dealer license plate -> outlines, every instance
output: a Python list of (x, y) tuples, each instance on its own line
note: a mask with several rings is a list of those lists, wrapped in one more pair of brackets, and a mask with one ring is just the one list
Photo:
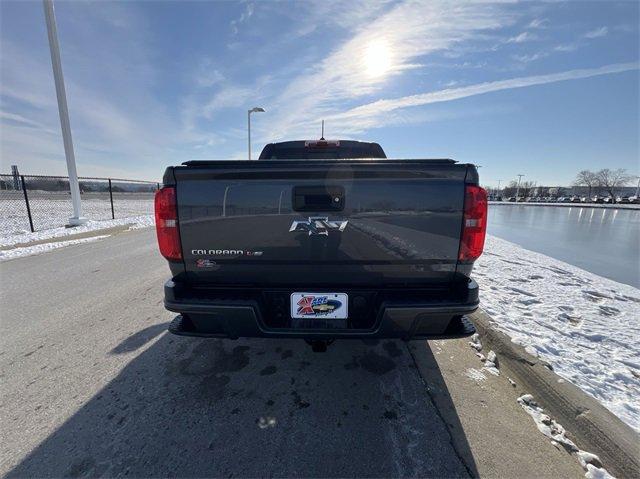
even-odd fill
[(348, 295), (344, 293), (308, 293), (296, 292), (291, 294), (291, 317), (298, 319), (306, 318), (307, 319), (315, 318), (328, 319), (346, 319), (348, 316)]

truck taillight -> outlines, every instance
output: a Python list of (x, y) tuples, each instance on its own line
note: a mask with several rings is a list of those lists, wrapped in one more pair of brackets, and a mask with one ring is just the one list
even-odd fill
[(177, 215), (176, 196), (175, 187), (164, 187), (156, 191), (154, 204), (155, 206), (155, 218), (157, 235), (160, 252), (166, 258), (170, 260), (182, 260), (180, 239), (178, 227)]
[(482, 253), (485, 239), (487, 220), (487, 195), (485, 190), (478, 186), (470, 185), (466, 185), (465, 189), (464, 210), (463, 224), (459, 254), (459, 261), (469, 262), (478, 259)]

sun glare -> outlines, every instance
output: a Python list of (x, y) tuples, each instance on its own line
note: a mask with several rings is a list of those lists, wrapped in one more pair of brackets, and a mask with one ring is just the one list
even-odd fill
[(384, 41), (372, 41), (366, 48), (363, 59), (365, 71), (369, 77), (379, 77), (388, 72), (391, 67), (391, 52), (388, 44)]

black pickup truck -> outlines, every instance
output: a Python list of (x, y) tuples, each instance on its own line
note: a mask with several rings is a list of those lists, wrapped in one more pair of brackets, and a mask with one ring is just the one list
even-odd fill
[(478, 307), (478, 285), (470, 278), (473, 262), (482, 254), (486, 225), (487, 201), (485, 191), (479, 187), (476, 166), (447, 159), (387, 159), (379, 144), (350, 141), (322, 140), (273, 143), (265, 146), (259, 161), (191, 161), (167, 169), (154, 202), (159, 250), (168, 261), (173, 277), (164, 286), (166, 309), (179, 313), (168, 329), (178, 335), (209, 337), (292, 337), (305, 339), (320, 351), (335, 338), (456, 338), (471, 335), (475, 329), (465, 316)]

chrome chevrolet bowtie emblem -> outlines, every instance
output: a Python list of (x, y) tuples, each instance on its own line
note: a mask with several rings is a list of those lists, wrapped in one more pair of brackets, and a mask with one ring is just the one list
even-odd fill
[(323, 235), (328, 236), (330, 230), (341, 232), (346, 228), (348, 221), (346, 220), (329, 220), (328, 217), (309, 217), (307, 221), (299, 220), (294, 220), (290, 228), (289, 232), (308, 232), (308, 236), (315, 235)]

